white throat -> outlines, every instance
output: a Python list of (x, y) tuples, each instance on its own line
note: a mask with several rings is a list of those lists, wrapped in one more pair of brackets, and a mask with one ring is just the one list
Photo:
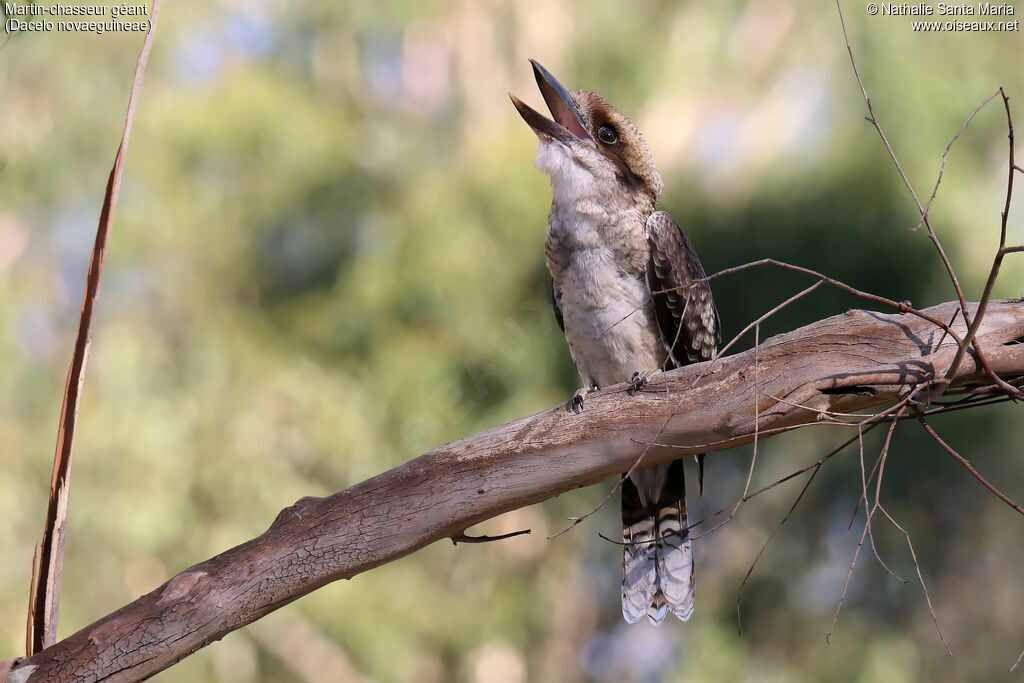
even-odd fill
[(538, 146), (535, 166), (550, 177), (554, 201), (563, 206), (570, 206), (582, 200), (594, 198), (599, 194), (595, 174), (576, 160), (568, 147), (560, 142), (552, 140), (541, 140)]

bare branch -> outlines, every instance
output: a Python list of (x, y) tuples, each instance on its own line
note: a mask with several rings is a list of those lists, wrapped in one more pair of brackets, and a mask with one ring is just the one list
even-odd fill
[[(618, 475), (647, 453), (645, 464), (658, 464), (686, 455), (722, 450), (768, 437), (769, 431), (809, 422), (818, 411), (853, 412), (891, 403), (904, 406), (917, 387), (927, 386), (945, 373), (958, 347), (952, 340), (937, 344), (943, 329), (915, 315), (851, 311), (764, 341), (757, 349), (714, 361), (717, 369), (708, 374), (710, 362), (683, 367), (655, 378), (647, 391), (630, 394), (628, 383), (611, 387), (594, 396), (580, 415), (568, 414), (561, 406), (460, 440), (327, 498), (305, 498), (283, 511), (263, 535), (182, 572), (157, 589), (51, 647), (17, 663), (12, 673), (16, 680), (137, 680), (155, 674), (201, 647), (330, 582), (353, 577), (504, 512)], [(976, 337), (990, 349), (990, 366), (1008, 380), (1024, 376), (1024, 344), (1013, 343), (1024, 334), (1024, 302), (992, 302)], [(951, 380), (955, 388), (987, 379), (981, 370), (964, 365)], [(947, 319), (959, 304), (949, 303), (923, 311), (933, 319)], [(890, 417), (891, 409), (867, 418), (866, 427)], [(760, 392), (751, 386), (756, 354)], [(768, 393), (788, 400), (761, 405)], [(679, 446), (672, 449), (651, 445), (656, 441)]]

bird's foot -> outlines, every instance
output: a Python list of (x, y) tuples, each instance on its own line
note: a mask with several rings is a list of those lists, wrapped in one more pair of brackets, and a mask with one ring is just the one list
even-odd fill
[(630, 381), (630, 393), (634, 393), (640, 391), (645, 388), (651, 379), (662, 373), (662, 369), (652, 369), (654, 370), (639, 371), (634, 373)]
[(583, 410), (584, 398), (588, 393), (600, 389), (595, 385), (591, 386), (584, 386), (577, 390), (572, 398), (566, 403), (566, 410), (578, 414)]

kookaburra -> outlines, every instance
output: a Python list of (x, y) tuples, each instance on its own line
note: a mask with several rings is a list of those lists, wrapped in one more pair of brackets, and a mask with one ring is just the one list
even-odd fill
[[(549, 175), (553, 193), (546, 243), (546, 262), (552, 278), (554, 310), (583, 383), (567, 406), (575, 412), (581, 411), (587, 392), (630, 380), (638, 390), (660, 371), (711, 359), (720, 341), (720, 323), (703, 267), (691, 243), (668, 213), (654, 209), (663, 186), (644, 138), (630, 120), (595, 93), (582, 90), (570, 93), (541, 65), (531, 60), (538, 85), (554, 120), (548, 119), (512, 95), (514, 105), (539, 138), (536, 166)], [(694, 604), (693, 559), (687, 523), (683, 461), (636, 469), (622, 484), (621, 507), (624, 540), (622, 610), (626, 622), (635, 623), (646, 614), (654, 624), (661, 623), (669, 610), (684, 621), (692, 615)]]

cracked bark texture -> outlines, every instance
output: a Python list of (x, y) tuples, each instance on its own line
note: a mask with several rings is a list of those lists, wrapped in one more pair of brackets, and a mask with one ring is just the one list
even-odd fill
[[(504, 512), (548, 499), (570, 489), (594, 484), (627, 470), (651, 442), (679, 447), (650, 447), (643, 462), (651, 465), (690, 454), (724, 450), (753, 440), (756, 426), (764, 439), (768, 430), (814, 422), (823, 410), (851, 412), (896, 401), (921, 381), (942, 376), (955, 355), (956, 343), (942, 330), (912, 314), (888, 314), (855, 309), (765, 341), (756, 351), (759, 415), (755, 421), (755, 350), (669, 372), (656, 378), (645, 391), (632, 396), (622, 384), (589, 396), (583, 413), (574, 415), (559, 407), (494, 428), (440, 448), (325, 498), (304, 498), (282, 511), (264, 534), (182, 572), (158, 588), (30, 658), (15, 662), (9, 681), (130, 681), (151, 676), (213, 641), (330, 582), (353, 577)], [(991, 303), (977, 337), (993, 370), (1008, 381), (1024, 375), (1024, 302)], [(970, 354), (955, 376), (955, 384), (988, 384)], [(954, 320), (955, 303), (945, 303), (925, 311), (939, 320)], [(963, 334), (962, 318), (953, 327)]]

